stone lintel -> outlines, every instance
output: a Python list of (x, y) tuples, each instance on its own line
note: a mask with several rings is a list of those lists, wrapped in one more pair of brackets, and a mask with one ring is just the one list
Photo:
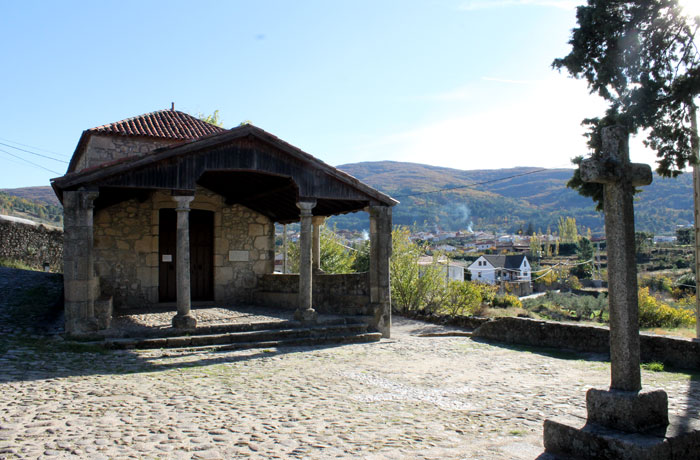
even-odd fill
[(662, 390), (643, 390), (638, 392), (615, 390), (589, 389), (586, 395), (588, 421), (613, 429), (628, 432), (643, 432), (653, 428), (664, 427), (668, 425), (668, 398), (666, 392)]
[(195, 190), (171, 190), (171, 196), (176, 197), (181, 197), (179, 196), (185, 197), (189, 196), (193, 198), (194, 198), (195, 194)]

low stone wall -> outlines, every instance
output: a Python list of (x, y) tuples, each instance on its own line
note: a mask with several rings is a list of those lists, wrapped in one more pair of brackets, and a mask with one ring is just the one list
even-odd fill
[[(524, 318), (516, 318), (508, 317), (495, 319), (484, 323), (473, 332), (473, 337), (512, 344), (570, 349), (575, 351), (604, 353), (609, 354), (609, 329), (605, 327), (589, 326), (535, 320)], [(685, 369), (700, 369), (700, 341), (641, 333), (640, 338), (641, 359), (645, 362), (658, 361), (673, 367)]]
[(39, 270), (43, 269), (44, 263), (48, 263), (52, 272), (63, 272), (63, 233), (61, 229), (48, 227), (38, 224), (8, 219), (0, 215), (0, 258), (18, 260), (31, 267)]
[[(369, 273), (355, 273), (351, 274), (327, 274), (313, 275), (313, 308), (320, 313), (351, 315), (369, 315), (374, 314), (370, 306), (369, 287)], [(268, 274), (261, 277), (258, 292), (254, 295), (255, 303), (262, 305), (284, 308), (296, 309), (298, 305), (299, 274)]]

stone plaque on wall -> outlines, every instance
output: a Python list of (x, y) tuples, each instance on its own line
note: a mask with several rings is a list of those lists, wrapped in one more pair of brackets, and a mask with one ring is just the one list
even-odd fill
[(231, 250), (233, 251), (229, 251), (229, 261), (240, 262), (245, 262), (249, 261), (249, 252), (247, 251), (235, 251)]

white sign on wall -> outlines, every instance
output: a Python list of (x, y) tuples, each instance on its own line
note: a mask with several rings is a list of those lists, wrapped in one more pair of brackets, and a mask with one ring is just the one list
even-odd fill
[(245, 262), (249, 261), (249, 252), (247, 251), (229, 251), (229, 261), (238, 262)]

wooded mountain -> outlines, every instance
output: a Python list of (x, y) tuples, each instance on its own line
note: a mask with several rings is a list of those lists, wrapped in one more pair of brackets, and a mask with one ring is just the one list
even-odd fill
[[(585, 226), (597, 234), (603, 232), (603, 217), (595, 209), (594, 202), (565, 187), (573, 172), (571, 169), (545, 169), (528, 167), (469, 171), (404, 162), (381, 161), (346, 164), (337, 167), (362, 181), (390, 195), (401, 202), (393, 210), (393, 223), (399, 225), (416, 225), (431, 230), (437, 227), (446, 230), (468, 229), (507, 232), (525, 231), (530, 224), (539, 233), (546, 232), (548, 226), (555, 233), (559, 217), (575, 217), (581, 232)], [(655, 175), (652, 184), (635, 197), (636, 230), (672, 234), (678, 224), (690, 224), (693, 220), (692, 174), (686, 173), (675, 179), (665, 179)], [(43, 220), (55, 223), (57, 214), (61, 211), (52, 189), (48, 187), (28, 187), (24, 188), (0, 190), (0, 212), (39, 220), (40, 207), (48, 218)], [(362, 212), (332, 218), (331, 222), (342, 228), (362, 230), (368, 228), (368, 217)], [(12, 196), (24, 198), (28, 202), (12, 200)]]
[[(409, 225), (417, 224), (428, 229), (438, 227), (444, 230), (466, 229), (512, 232), (527, 228), (530, 223), (537, 232), (556, 231), (559, 217), (575, 217), (579, 227), (590, 227), (594, 233), (603, 233), (603, 216), (597, 212), (593, 201), (565, 187), (573, 173), (573, 169), (547, 169), (528, 167), (486, 170), (462, 170), (403, 162), (381, 161), (346, 164), (337, 167), (402, 202), (394, 208), (393, 217), (394, 224)], [(664, 179), (655, 174), (653, 183), (635, 197), (635, 217), (637, 230), (659, 233), (674, 233), (677, 224), (690, 224), (693, 220), (692, 174), (686, 173), (674, 179)], [(348, 215), (333, 218), (339, 228), (367, 228), (367, 216)]]

